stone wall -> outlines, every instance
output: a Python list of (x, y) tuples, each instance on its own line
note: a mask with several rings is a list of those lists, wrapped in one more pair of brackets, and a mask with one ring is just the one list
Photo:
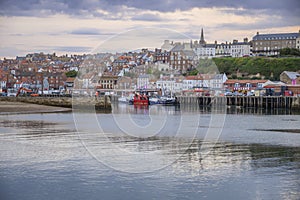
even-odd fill
[(72, 98), (66, 97), (0, 97), (0, 101), (19, 102), (38, 104), (43, 105), (54, 106), (70, 108), (79, 108), (86, 107), (90, 108), (92, 107), (96, 109), (97, 110), (111, 110), (111, 102), (109, 97), (108, 96), (104, 96), (96, 98), (92, 97), (76, 97)]

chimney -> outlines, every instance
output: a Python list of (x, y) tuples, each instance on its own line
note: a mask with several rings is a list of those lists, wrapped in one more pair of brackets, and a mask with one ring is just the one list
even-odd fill
[(257, 35), (259, 35), (259, 32), (257, 32)]
[(246, 38), (248, 37), (244, 38), (244, 43), (248, 43), (248, 38)]
[(215, 44), (217, 44), (217, 40), (215, 40)]

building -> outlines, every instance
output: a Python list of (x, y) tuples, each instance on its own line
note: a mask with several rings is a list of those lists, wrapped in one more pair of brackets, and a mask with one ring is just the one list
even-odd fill
[(218, 74), (212, 75), (214, 76), (210, 79), (209, 83), (210, 83), (209, 85), (210, 89), (216, 89), (218, 90), (223, 89), (223, 85), (228, 79), (225, 73), (223, 74)]
[(170, 64), (171, 68), (175, 70), (180, 71), (183, 73), (187, 71), (187, 70), (191, 68), (196, 64), (197, 58), (195, 53), (192, 48), (190, 43), (186, 43), (180, 44), (182, 43), (176, 43), (174, 47), (170, 52)]
[(250, 56), (250, 43), (248, 42), (248, 38), (244, 38), (244, 41), (242, 42), (238, 42), (238, 40), (233, 40), (233, 42), (230, 46), (230, 56), (233, 57), (239, 57)]
[(300, 74), (297, 72), (293, 72), (285, 71), (281, 73), (280, 76), (280, 81), (281, 81), (287, 84), (294, 85), (300, 85)]
[(159, 89), (164, 93), (170, 92), (175, 93), (180, 93), (182, 90), (182, 85), (183, 77), (179, 76), (180, 77), (173, 77), (175, 76), (171, 74), (170, 76), (163, 76), (161, 75), (160, 79), (156, 81), (156, 88)]
[(296, 40), (296, 47), (299, 51), (300, 49), (300, 32), (299, 30), (299, 35)]
[(170, 59), (170, 52), (165, 50), (163, 52), (161, 49), (157, 49), (156, 47), (154, 54), (154, 62), (165, 63), (169, 63)]
[(149, 86), (149, 75), (145, 74), (142, 74), (138, 76), (137, 81), (137, 88), (140, 89), (147, 89)]
[(206, 44), (202, 45), (200, 44), (196, 46), (195, 46), (194, 50), (196, 54), (199, 59), (210, 58), (215, 57), (216, 55), (216, 44)]
[(227, 57), (231, 56), (232, 51), (231, 50), (231, 44), (230, 44), (226, 42), (227, 43), (216, 44), (215, 56), (218, 57)]
[(196, 75), (198, 76), (187, 76), (182, 82), (182, 89), (185, 90), (191, 90), (195, 88), (202, 88), (203, 86), (203, 77), (200, 75)]
[(210, 58), (215, 57), (216, 53), (216, 43), (214, 44), (207, 44), (205, 40), (204, 41), (204, 36), (203, 29), (201, 29), (201, 36), (199, 42), (194, 44), (194, 48), (193, 48), (196, 55), (197, 55), (198, 59), (205, 58)]
[(258, 31), (257, 33), (253, 38), (253, 48), (252, 50), (254, 55), (258, 56), (260, 55), (264, 55), (268, 56), (273, 55), (278, 55), (280, 51), (280, 49), (287, 48), (296, 48), (296, 41), (299, 36), (299, 33), (287, 33), (267, 34), (260, 34)]
[(97, 88), (100, 89), (114, 89), (116, 84), (117, 84), (118, 76), (113, 75), (109, 74), (103, 74), (97, 77), (98, 79), (97, 84), (98, 82)]
[(167, 51), (168, 53), (173, 47), (174, 49), (174, 45), (173, 42), (168, 41), (170, 40), (165, 40), (162, 46), (161, 47), (162, 52), (163, 51)]
[(226, 90), (235, 91), (244, 91), (259, 90), (263, 89), (264, 84), (268, 81), (266, 80), (237, 80), (229, 79), (224, 83), (224, 87)]
[(123, 76), (119, 78), (115, 87), (115, 89), (120, 90), (124, 90), (124, 91), (132, 89), (134, 89), (133, 81), (132, 78), (125, 76)]

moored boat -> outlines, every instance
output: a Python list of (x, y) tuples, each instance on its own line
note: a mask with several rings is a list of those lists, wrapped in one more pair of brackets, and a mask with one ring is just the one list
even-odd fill
[(148, 99), (147, 95), (143, 94), (145, 95), (138, 94), (135, 94), (133, 98), (133, 105), (147, 105), (148, 107), (149, 103), (149, 97)]
[(118, 98), (118, 102), (121, 103), (129, 103), (129, 98), (124, 96), (122, 96)]
[(161, 97), (161, 99), (160, 104), (165, 105), (178, 105), (180, 104), (177, 98), (178, 97), (172, 96), (165, 96)]
[(151, 105), (156, 104), (160, 104), (161, 101), (159, 97), (157, 96), (151, 96), (153, 97), (149, 97), (149, 104)]

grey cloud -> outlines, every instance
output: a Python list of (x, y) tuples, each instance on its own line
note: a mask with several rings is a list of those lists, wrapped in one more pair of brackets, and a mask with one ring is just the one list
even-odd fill
[(98, 29), (90, 28), (83, 28), (81, 29), (72, 30), (70, 33), (70, 34), (79, 35), (100, 35), (100, 31)]
[(228, 1), (220, 0), (178, 0), (168, 1), (154, 0), (150, 1), (132, 0), (103, 0), (99, 1), (89, 0), (84, 1), (78, 0), (67, 1), (55, 0), (50, 1), (32, 0), (1, 0), (0, 5), (1, 9), (0, 14), (5, 15), (30, 14), (29, 11), (34, 10), (43, 10), (49, 13), (63, 13), (75, 15), (86, 13), (86, 11), (91, 14), (96, 14), (96, 9), (101, 9), (106, 10), (112, 13), (120, 12), (123, 8), (123, 6), (126, 6), (144, 10), (154, 10), (163, 12), (179, 10), (188, 10), (195, 7), (209, 8), (216, 7), (241, 8), (259, 10), (277, 10), (286, 13), (292, 13), (299, 16), (300, 2), (299, 0), (287, 0), (283, 1), (267, 0), (253, 0), (249, 1), (241, 0), (232, 0)]
[[(221, 8), (223, 12), (232, 13), (239, 16), (244, 16), (275, 15), (277, 16), (276, 20), (266, 21), (262, 23), (246, 25), (240, 24), (221, 24), (221, 26), (239, 29), (250, 29), (254, 28), (259, 29), (268, 27), (291, 26), (299, 25), (300, 17), (300, 0), (287, 0), (283, 1), (279, 0), (251, 0), (247, 1), (243, 0), (230, 0), (226, 1), (222, 0), (176, 0), (168, 1), (154, 0), (150, 1), (132, 0), (102, 0), (98, 1), (90, 0), (74, 0), (70, 1), (64, 0), (54, 0), (50, 1), (40, 0), (0, 0), (0, 15), (11, 16), (34, 16), (43, 17), (55, 14), (62, 13), (76, 17), (82, 18), (85, 17), (93, 17), (112, 20), (116, 20), (129, 19), (137, 21), (156, 21), (161, 23), (165, 20), (159, 16), (145, 12), (137, 13), (135, 16), (129, 16), (128, 13), (132, 14), (132, 10), (128, 12), (127, 11), (126, 7), (138, 9), (142, 11), (147, 11), (172, 12), (176, 10), (188, 10), (196, 7), (199, 8)], [(97, 35), (102, 34), (97, 30), (75, 30), (71, 32), (71, 34), (88, 35)], [(98, 9), (106, 11), (109, 14), (98, 12)]]
[(149, 13), (145, 14), (137, 15), (131, 18), (132, 20), (143, 21), (162, 21), (163, 19), (157, 15), (151, 14), (147, 14)]
[[(99, 29), (95, 28), (79, 28), (74, 30), (73, 30), (69, 32), (68, 33), (68, 34), (77, 35), (81, 35), (98, 36), (110, 36), (115, 34), (116, 33), (106, 32), (105, 32)], [(64, 32), (63, 34), (65, 34)]]
[(54, 52), (55, 51), (70, 52), (76, 52), (80, 53), (85, 52), (91, 52), (92, 50), (92, 48), (91, 47), (79, 46), (56, 46), (58, 47), (53, 47)]

